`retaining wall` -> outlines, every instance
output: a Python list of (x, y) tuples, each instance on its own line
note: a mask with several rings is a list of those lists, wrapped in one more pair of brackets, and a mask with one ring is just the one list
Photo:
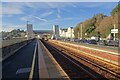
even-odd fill
[(17, 43), (7, 46), (0, 48), (0, 51), (2, 51), (2, 59), (0, 59), (0, 61), (3, 61), (4, 60), (13, 54), (18, 50), (24, 46), (28, 44), (35, 39), (29, 39), (31, 40), (27, 40)]

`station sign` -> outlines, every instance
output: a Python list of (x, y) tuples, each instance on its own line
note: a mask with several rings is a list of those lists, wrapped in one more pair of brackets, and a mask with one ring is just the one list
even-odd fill
[(111, 33), (118, 33), (118, 29), (111, 29)]

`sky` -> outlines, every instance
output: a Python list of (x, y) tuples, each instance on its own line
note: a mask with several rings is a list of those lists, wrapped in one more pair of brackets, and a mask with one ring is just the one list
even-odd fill
[(78, 23), (82, 22), (94, 16), (95, 14), (102, 13), (108, 16), (110, 16), (110, 13), (114, 7), (119, 3), (115, 2), (2, 2), (2, 6), (0, 6), (0, 9), (2, 9), (0, 13), (0, 17), (2, 17), (2, 30), (5, 31), (11, 31), (13, 29), (21, 29), (26, 30), (26, 25), (28, 20), (29, 22), (27, 23), (33, 24), (33, 29), (36, 30), (51, 30), (53, 25), (59, 25), (61, 29), (62, 28), (75, 27)]

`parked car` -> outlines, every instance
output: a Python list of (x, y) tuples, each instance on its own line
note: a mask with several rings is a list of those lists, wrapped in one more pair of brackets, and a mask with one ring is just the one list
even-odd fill
[(104, 45), (104, 47), (107, 43), (107, 41), (105, 40), (101, 40), (97, 43), (100, 45)]
[(80, 42), (80, 39), (74, 39), (74, 42)]
[(91, 44), (97, 44), (97, 41), (93, 39), (91, 40), (89, 40), (88, 43)]
[(88, 45), (88, 40), (86, 39), (82, 39), (81, 38), (80, 43), (87, 43)]
[(113, 41), (115, 40), (108, 40), (106, 43), (107, 46), (119, 46), (119, 41), (117, 40)]

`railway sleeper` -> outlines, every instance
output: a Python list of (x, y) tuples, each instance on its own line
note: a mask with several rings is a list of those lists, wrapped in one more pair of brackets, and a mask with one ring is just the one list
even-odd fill
[[(113, 68), (111, 70), (117, 71)], [(95, 62), (97, 61), (91, 60)], [(103, 64), (101, 65), (105, 65), (107, 64)], [(108, 66), (104, 66), (107, 67), (108, 69)], [(98, 63), (99, 63), (99, 62), (98, 61)]]
[[(114, 78), (116, 77), (112, 75), (107, 72), (106, 72), (102, 70), (101, 70), (100, 74), (106, 77), (107, 78)], [(89, 65), (90, 69), (91, 67), (94, 71), (98, 70), (96, 71), (99, 72), (99, 68), (94, 66), (93, 67), (93, 63), (92, 65), (85, 62), (86, 61), (81, 61), (83, 64), (88, 66)], [(94, 61), (93, 59), (92, 61)], [(66, 50), (66, 52), (67, 52), (67, 51)]]
[[(96, 67), (88, 63), (85, 62), (83, 61), (81, 61), (81, 63), (87, 66), (96, 72), (104, 76), (105, 76), (106, 74), (103, 74), (104, 72), (103, 70), (100, 70), (100, 68)], [(105, 78), (108, 78), (111, 77), (111, 74), (109, 74), (110, 76), (107, 77)], [(114, 78), (114, 76), (112, 76), (112, 78)], [(101, 71), (100, 73), (99, 71)], [(108, 74), (108, 73), (107, 74)]]

